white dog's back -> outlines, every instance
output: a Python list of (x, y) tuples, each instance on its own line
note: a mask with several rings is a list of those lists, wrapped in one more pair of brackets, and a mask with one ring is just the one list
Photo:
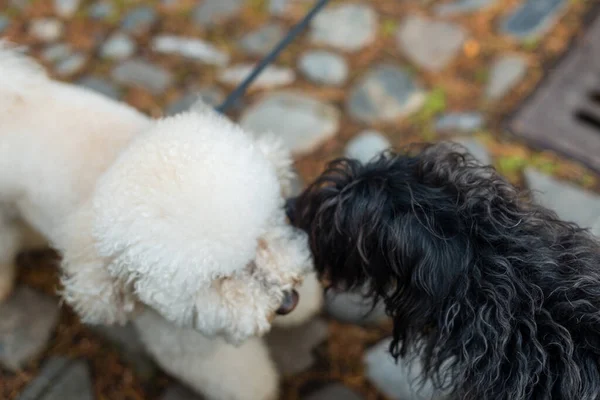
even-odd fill
[[(0, 41), (0, 171), (7, 171), (0, 175), (0, 203), (6, 202), (17, 203), (21, 215), (35, 215), (31, 220), (39, 221), (39, 226), (35, 227), (47, 236), (51, 235), (50, 229), (73, 208), (91, 189), (92, 184), (136, 133), (145, 128), (151, 120), (134, 109), (86, 89), (49, 80), (41, 66)], [(52, 215), (40, 215), (41, 210), (53, 209)], [(36, 206), (43, 201), (44, 207)], [(55, 207), (47, 207), (50, 202)]]

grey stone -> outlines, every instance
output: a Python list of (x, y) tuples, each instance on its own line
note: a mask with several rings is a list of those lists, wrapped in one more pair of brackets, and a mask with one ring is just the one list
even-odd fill
[(156, 11), (151, 6), (138, 6), (127, 13), (122, 20), (121, 24), (121, 28), (128, 33), (139, 34), (148, 32), (157, 19)]
[(84, 361), (79, 361), (71, 362), (64, 358), (52, 358), (45, 363), (40, 373), (24, 390), (18, 398), (18, 400), (94, 400), (91, 379), (88, 366)]
[(29, 32), (32, 36), (41, 41), (46, 42), (52, 42), (57, 40), (63, 35), (64, 26), (62, 22), (54, 18), (42, 18), (31, 21), (29, 28)]
[[(274, 88), (288, 85), (294, 82), (295, 78), (295, 72), (289, 68), (269, 65), (257, 76), (250, 86), (251, 89), (272, 89)], [(255, 65), (253, 64), (239, 64), (228, 67), (221, 71), (218, 76), (218, 80), (222, 83), (234, 86), (239, 84), (253, 72)]]
[(312, 352), (315, 347), (326, 340), (328, 333), (328, 325), (323, 319), (317, 318), (311, 320), (304, 324), (296, 327), (288, 328), (273, 328), (271, 332), (266, 336), (266, 341), (270, 349), (271, 355), (278, 368), (278, 371), (284, 376), (292, 376), (307, 370), (314, 364), (315, 360), (314, 356)]
[(86, 55), (82, 53), (75, 53), (70, 55), (56, 64), (54, 68), (56, 72), (59, 76), (70, 76), (79, 72), (83, 69), (86, 64), (88, 59)]
[(334, 383), (328, 385), (321, 389), (313, 393), (308, 396), (303, 398), (305, 400), (360, 400), (365, 398), (341, 383)]
[(452, 112), (444, 114), (437, 119), (435, 125), (436, 131), (442, 133), (471, 133), (480, 129), (481, 129), (484, 123), (484, 117), (482, 113), (474, 111), (470, 112)]
[(41, 58), (47, 62), (54, 63), (58, 62), (66, 58), (71, 55), (72, 51), (69, 45), (62, 43), (57, 43), (59, 44), (54, 44), (47, 47), (43, 50), (41, 54)]
[(317, 50), (304, 53), (299, 60), (299, 68), (308, 79), (316, 83), (338, 86), (342, 85), (348, 79), (348, 66), (344, 58), (337, 54), (326, 51)]
[(383, 152), (391, 147), (391, 144), (385, 136), (379, 132), (371, 130), (368, 130), (361, 132), (355, 137), (349, 141), (346, 147), (345, 155), (350, 158), (357, 159), (363, 163), (367, 163)]
[(239, 47), (248, 55), (257, 56), (263, 56), (270, 52), (275, 47), (285, 34), (285, 31), (280, 23), (272, 23), (263, 26), (258, 29), (244, 35), (238, 42)]
[(92, 19), (97, 20), (104, 20), (110, 18), (115, 12), (113, 3), (108, 1), (100, 1), (91, 5), (88, 9), (88, 14)]
[(222, 90), (217, 87), (207, 87), (185, 94), (167, 106), (166, 113), (168, 115), (174, 115), (187, 110), (197, 101), (201, 100), (206, 104), (215, 107), (223, 101), (225, 96)]
[(378, 303), (373, 309), (373, 303), (371, 299), (364, 296), (360, 291), (346, 292), (337, 292), (330, 288), (325, 295), (325, 308), (327, 313), (339, 321), (361, 325), (375, 325), (385, 321), (387, 317), (383, 303)]
[(485, 89), (485, 95), (488, 100), (497, 100), (503, 97), (521, 81), (525, 76), (527, 69), (527, 63), (524, 57), (517, 55), (506, 55), (496, 59), (491, 68), (489, 79)]
[(599, 217), (594, 225), (591, 230), (592, 234), (596, 235), (596, 236), (600, 237), (600, 219)]
[(401, 358), (397, 365), (389, 350), (391, 339), (388, 338), (383, 340), (368, 350), (365, 354), (364, 360), (366, 377), (378, 390), (392, 400), (428, 400), (442, 398), (437, 396), (430, 381), (425, 382), (422, 388), (419, 384), (422, 370), (419, 363), (410, 364)]
[(441, 70), (445, 67), (453, 60), (460, 50), (464, 42), (467, 38), (467, 33), (461, 26), (450, 22), (437, 21), (416, 15), (407, 16), (401, 23), (396, 34), (397, 43), (400, 49), (412, 62), (429, 71), (436, 72)]
[(499, 1), (497, 0), (457, 0), (450, 3), (441, 4), (436, 6), (434, 9), (435, 14), (441, 17), (450, 17), (483, 10), (484, 9), (493, 5)]
[(364, 4), (355, 4), (351, 3), (332, 6), (322, 11), (315, 17), (311, 23), (311, 28), (310, 37), (313, 43), (321, 45), (325, 45), (334, 47), (344, 51), (358, 51), (373, 42), (377, 34), (378, 28), (378, 16), (371, 6)]
[(33, 1), (31, 0), (9, 0), (10, 5), (22, 11)]
[(246, 110), (241, 119), (241, 125), (245, 128), (258, 134), (272, 132), (282, 137), (283, 141), (293, 154), (299, 154), (308, 153), (336, 134), (339, 128), (340, 112), (333, 106), (296, 91), (283, 91), (267, 95), (263, 99)]
[(194, 9), (192, 16), (195, 23), (199, 25), (209, 27), (214, 25), (236, 15), (241, 9), (243, 5), (243, 0), (203, 0), (201, 4)]
[(524, 172), (525, 179), (529, 189), (533, 192), (534, 199), (543, 205), (555, 211), (561, 219), (568, 221), (574, 222), (585, 228), (590, 228), (593, 223), (600, 218), (600, 196), (588, 191), (583, 190), (575, 185), (565, 182), (558, 181), (551, 177), (532, 168), (526, 168)]
[(135, 53), (137, 45), (128, 35), (118, 32), (109, 37), (102, 45), (100, 49), (100, 55), (104, 58), (119, 60), (127, 59)]
[(152, 64), (147, 61), (139, 59), (125, 61), (114, 68), (111, 72), (112, 79), (119, 83), (124, 85), (141, 87), (149, 91), (154, 94), (161, 94), (166, 90), (173, 80), (172, 74), (167, 70), (159, 66)]
[(7, 16), (2, 15), (0, 15), (0, 33), (1, 33), (10, 25), (10, 21)]
[(139, 377), (144, 380), (148, 380), (154, 376), (157, 370), (153, 361), (147, 353), (145, 348), (138, 335), (133, 325), (129, 324), (123, 326), (97, 326), (93, 327), (94, 331), (114, 345), (120, 352), (126, 361), (132, 365)]
[(99, 77), (87, 76), (79, 80), (78, 84), (113, 99), (119, 99), (121, 95), (119, 89), (111, 82)]
[(568, 4), (567, 0), (525, 0), (520, 6), (506, 17), (502, 23), (500, 29), (502, 33), (509, 35), (522, 40), (533, 39), (538, 38), (547, 33), (558, 20)]
[(179, 384), (175, 384), (177, 385), (173, 385), (167, 389), (160, 399), (161, 400), (202, 400), (202, 398), (193, 392), (189, 389)]
[(220, 50), (211, 44), (200, 39), (195, 38), (170, 35), (159, 35), (153, 39), (152, 46), (154, 51), (165, 54), (176, 54), (194, 60), (200, 61), (207, 64), (221, 66), (225, 66), (229, 61), (229, 55), (225, 52)]
[(63, 372), (68, 368), (70, 363), (69, 359), (62, 357), (52, 357), (43, 363), (43, 364), (41, 369), (37, 375), (23, 390), (19, 395), (18, 400), (36, 400), (42, 397), (48, 390), (58, 379)]
[(483, 165), (490, 165), (492, 162), (491, 157), (485, 146), (478, 141), (473, 139), (467, 138), (458, 138), (453, 140), (453, 141), (465, 147), (468, 152), (478, 161)]
[(54, 0), (54, 8), (57, 15), (63, 18), (69, 18), (73, 16), (79, 7), (81, 0)]
[(285, 15), (285, 14), (288, 9), (290, 2), (290, 0), (270, 0), (269, 5), (269, 12), (274, 16), (281, 16)]
[(0, 364), (11, 371), (15, 371), (21, 368), (28, 362), (39, 355), (46, 345), (57, 323), (59, 312), (57, 301), (52, 298), (26, 287), (17, 287), (15, 291), (7, 301), (0, 305), (0, 353)]
[(347, 103), (347, 108), (351, 116), (367, 123), (384, 122), (393, 122), (418, 110), (423, 104), (425, 98), (423, 90), (405, 70), (390, 64), (381, 64), (368, 71), (351, 91)]

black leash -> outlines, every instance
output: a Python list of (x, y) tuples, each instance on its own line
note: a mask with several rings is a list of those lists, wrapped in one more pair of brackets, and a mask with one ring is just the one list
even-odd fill
[(280, 52), (284, 49), (305, 29), (312, 19), (330, 0), (317, 0), (315, 4), (301, 21), (295, 25), (271, 52), (257, 65), (249, 76), (232, 92), (228, 96), (223, 103), (215, 108), (218, 112), (223, 113), (237, 101), (241, 97), (243, 96), (250, 85), (261, 72), (279, 56)]

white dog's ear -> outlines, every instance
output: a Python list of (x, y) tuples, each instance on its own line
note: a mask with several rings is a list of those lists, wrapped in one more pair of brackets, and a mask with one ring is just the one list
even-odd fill
[(61, 293), (64, 301), (74, 309), (84, 323), (93, 324), (125, 324), (136, 310), (137, 302), (125, 282), (120, 282), (110, 275), (108, 267), (110, 261), (99, 256), (96, 250), (92, 234), (92, 215), (90, 205), (86, 204), (71, 216), (62, 228), (57, 241), (54, 245), (62, 255), (61, 268), (62, 275), (61, 280), (63, 287)]
[(282, 194), (284, 198), (291, 196), (292, 186), (292, 182), (295, 177), (295, 173), (292, 167), (293, 162), (290, 151), (286, 147), (281, 139), (273, 134), (269, 133), (256, 136), (254, 141), (262, 153), (273, 166), (276, 172), (281, 189)]

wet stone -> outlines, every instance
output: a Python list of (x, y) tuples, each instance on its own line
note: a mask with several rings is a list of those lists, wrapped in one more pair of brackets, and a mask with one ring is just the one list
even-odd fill
[(316, 50), (304, 53), (299, 60), (299, 68), (304, 75), (310, 80), (318, 84), (324, 84), (336, 86), (340, 86), (347, 80), (348, 74), (348, 66), (344, 58), (337, 54), (328, 51)]
[(426, 382), (424, 386), (420, 388), (418, 379), (421, 375), (421, 369), (418, 363), (411, 365), (401, 358), (397, 365), (389, 350), (389, 346), (392, 339), (388, 338), (381, 341), (370, 349), (366, 351), (364, 358), (365, 370), (365, 374), (367, 378), (378, 390), (389, 398), (395, 400), (421, 400), (442, 399), (445, 397), (438, 397), (430, 382)]
[(592, 224), (600, 218), (600, 196), (594, 193), (582, 189), (570, 183), (557, 180), (532, 168), (527, 168), (524, 174), (527, 185), (532, 192), (534, 199), (543, 205), (555, 211), (561, 219), (568, 221), (574, 222), (585, 228), (590, 228)]
[(360, 50), (374, 41), (377, 34), (378, 26), (378, 16), (374, 10), (368, 4), (356, 4), (350, 3), (330, 6), (322, 11), (312, 20), (310, 36), (312, 42), (316, 44), (330, 46), (345, 51), (351, 52)]
[(347, 103), (347, 108), (351, 116), (361, 121), (369, 123), (382, 122), (392, 122), (409, 115), (418, 110), (424, 102), (424, 94), (419, 84), (404, 70), (394, 65), (388, 64), (381, 64), (368, 71), (351, 91)]
[(485, 89), (485, 97), (489, 100), (497, 100), (503, 97), (507, 94), (524, 78), (527, 71), (527, 63), (524, 57), (517, 55), (506, 55), (495, 60), (491, 68), (490, 77)]
[[(337, 133), (339, 128), (340, 113), (334, 106), (297, 91), (282, 91), (269, 94), (257, 103), (247, 109), (240, 120), (242, 127), (257, 134), (272, 132), (280, 137), (291, 152), (297, 155), (310, 152)], [(281, 118), (282, 114), (286, 118)]]
[(361, 395), (344, 385), (339, 383), (334, 383), (328, 385), (309, 395), (303, 398), (303, 400), (361, 400), (365, 398)]
[(17, 400), (94, 400), (91, 378), (88, 365), (83, 361), (70, 361), (64, 358), (50, 358), (44, 365), (38, 376), (26, 387)]
[(54, 8), (57, 15), (63, 18), (69, 18), (73, 16), (78, 9), (80, 5), (81, 0), (54, 0)]
[(265, 25), (256, 30), (246, 34), (238, 42), (239, 47), (248, 55), (257, 56), (263, 56), (265, 55), (275, 48), (275, 47), (285, 34), (285, 32), (281, 24), (274, 23)]
[(63, 60), (73, 53), (70, 46), (66, 44), (62, 43), (57, 43), (59, 44), (54, 44), (47, 47), (43, 50), (41, 54), (41, 58), (46, 62), (55, 63)]
[(16, 289), (6, 302), (0, 305), (0, 355), (0, 365), (12, 371), (18, 370), (41, 353), (46, 346), (52, 332), (56, 326), (59, 314), (58, 302), (53, 298), (37, 292), (32, 289), (21, 286)]
[(384, 304), (380, 301), (374, 308), (372, 300), (368, 297), (365, 297), (360, 291), (348, 292), (337, 292), (330, 288), (325, 295), (325, 308), (328, 314), (334, 318), (342, 322), (360, 325), (375, 325), (387, 320)]
[(150, 29), (157, 19), (156, 11), (151, 6), (138, 6), (127, 13), (120, 24), (123, 31), (134, 34), (141, 34), (150, 30)]
[(153, 50), (159, 53), (179, 55), (186, 58), (203, 62), (210, 65), (225, 66), (229, 61), (229, 55), (207, 42), (200, 39), (189, 37), (170, 35), (159, 35), (153, 39), (152, 44)]
[(473, 111), (471, 112), (453, 112), (444, 114), (437, 119), (435, 126), (436, 131), (442, 133), (471, 133), (481, 129), (484, 123), (484, 117), (482, 113)]
[(51, 42), (55, 41), (61, 37), (63, 33), (64, 27), (62, 22), (56, 19), (52, 18), (40, 18), (32, 21), (29, 27), (29, 33), (35, 38), (44, 42)]
[(108, 97), (116, 100), (120, 98), (120, 91), (118, 87), (111, 82), (99, 77), (87, 76), (79, 80), (78, 84)]
[(1, 33), (10, 25), (10, 21), (7, 16), (2, 15), (0, 15), (0, 33)]
[(427, 18), (415, 15), (412, 15), (405, 18), (401, 23), (396, 35), (397, 44), (400, 49), (412, 62), (429, 71), (438, 72), (448, 65), (457, 55), (460, 51), (464, 42), (467, 38), (467, 33), (460, 25), (449, 22), (431, 20)]
[(111, 17), (114, 13), (114, 6), (112, 2), (106, 1), (98, 1), (90, 6), (88, 9), (88, 14), (92, 19), (97, 20), (105, 20)]
[(440, 4), (433, 8), (436, 15), (440, 17), (451, 17), (474, 12), (481, 11), (496, 4), (499, 0), (458, 0), (448, 3)]
[(364, 163), (366, 163), (372, 160), (386, 150), (390, 148), (391, 144), (387, 138), (379, 132), (371, 130), (367, 130), (360, 133), (347, 143), (345, 155), (350, 158), (356, 159)]
[(243, 0), (203, 0), (200, 5), (195, 8), (192, 15), (192, 18), (195, 23), (201, 26), (210, 27), (234, 16), (240, 11), (243, 5)]
[[(295, 73), (292, 69), (270, 65), (265, 68), (256, 78), (250, 86), (251, 89), (270, 89), (288, 85), (294, 82), (295, 78)], [(240, 64), (226, 68), (218, 74), (218, 79), (221, 83), (233, 86), (238, 85), (248, 77), (253, 71), (256, 65), (252, 64)]]
[(79, 72), (84, 68), (86, 64), (88, 59), (86, 55), (82, 53), (74, 53), (63, 59), (56, 64), (54, 68), (57, 74), (64, 77), (73, 75)]
[(122, 60), (130, 57), (136, 52), (136, 44), (128, 35), (118, 32), (111, 36), (105, 41), (100, 50), (100, 55), (104, 58), (118, 60)]
[(164, 92), (171, 83), (173, 78), (171, 73), (167, 70), (161, 67), (140, 59), (128, 60), (116, 66), (111, 72), (111, 76), (117, 83), (129, 86), (135, 86), (144, 88), (154, 94), (160, 94)]
[(560, 17), (568, 4), (567, 0), (525, 0), (520, 6), (505, 18), (501, 25), (501, 33), (523, 40), (539, 38), (549, 31), (553, 27)]
[(286, 328), (273, 328), (271, 332), (266, 336), (266, 341), (270, 349), (271, 355), (277, 366), (280, 373), (284, 376), (292, 376), (307, 370), (314, 364), (315, 360), (313, 353), (313, 349), (327, 339), (328, 333), (328, 327), (326, 322), (322, 319), (317, 318), (311, 320), (306, 323), (299, 326)]

